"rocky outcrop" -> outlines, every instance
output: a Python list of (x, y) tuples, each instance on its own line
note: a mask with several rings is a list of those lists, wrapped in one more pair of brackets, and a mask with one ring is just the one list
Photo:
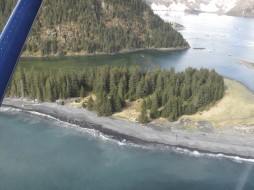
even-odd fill
[(146, 1), (152, 8), (152, 9), (157, 11), (162, 10), (177, 11), (196, 12), (205, 12), (221, 14), (226, 14), (234, 16), (254, 17), (254, 0), (146, 0)]

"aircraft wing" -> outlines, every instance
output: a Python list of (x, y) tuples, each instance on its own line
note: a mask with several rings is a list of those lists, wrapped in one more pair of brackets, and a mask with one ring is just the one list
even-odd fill
[(19, 0), (8, 21), (6, 25), (1, 33), (0, 40), (0, 106), (1, 106), (8, 84), (15, 69), (16, 64), (20, 56), (21, 52), (30, 30), (34, 21), (39, 10), (43, 0)]

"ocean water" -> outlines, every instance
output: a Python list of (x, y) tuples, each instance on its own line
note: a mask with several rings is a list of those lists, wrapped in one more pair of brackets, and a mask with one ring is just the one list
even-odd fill
[[(174, 53), (169, 56), (164, 59), (157, 61), (162, 67), (167, 68), (170, 66), (174, 66), (178, 70), (183, 70), (187, 67), (204, 68), (214, 69), (222, 75), (238, 81), (246, 85), (250, 89), (254, 92), (254, 68), (248, 68), (247, 66), (239, 64), (239, 60), (248, 61), (254, 63), (254, 58), (253, 54), (254, 46), (254, 22), (253, 18), (245, 18), (203, 13), (196, 15), (177, 12), (167, 12), (159, 11), (155, 13), (159, 15), (165, 20), (171, 20), (184, 26), (184, 29), (180, 31), (190, 44), (191, 48), (190, 50)], [(197, 50), (192, 48), (206, 48), (203, 50)], [(174, 59), (170, 59), (171, 56)]]
[(221, 155), (206, 155), (196, 152), (190, 152), (186, 150), (168, 148), (164, 147), (144, 147), (126, 142), (119, 142), (101, 134), (93, 130), (83, 129), (76, 126), (43, 116), (40, 116), (22, 111), (21, 110), (2, 108), (0, 112), (0, 190), (26, 190), (30, 189), (43, 190), (70, 190), (68, 189), (81, 190), (87, 189), (96, 190), (100, 189), (109, 190), (129, 189), (163, 190), (176, 189), (187, 190), (193, 189), (198, 190), (212, 190), (216, 189), (227, 190), (254, 190), (254, 160), (245, 161), (238, 158), (224, 157)]
[[(235, 157), (229, 157), (222, 155), (211, 155), (179, 149), (172, 149), (164, 147), (144, 147), (127, 142), (116, 141), (94, 130), (82, 129), (76, 126), (61, 122), (52, 118), (25, 112), (20, 110), (1, 108), (0, 113), (0, 190), (70, 190), (97, 190), (101, 189), (106, 190), (122, 189), (131, 190), (212, 190), (254, 190), (254, 160), (246, 160)], [(223, 75), (232, 78), (241, 82), (254, 91), (254, 70), (238, 64), (238, 59), (254, 62), (253, 52), (254, 44), (254, 22), (250, 19), (205, 14), (195, 15), (187, 15), (167, 13), (161, 13), (165, 19), (170, 18), (186, 27), (182, 32), (192, 47), (205, 48), (204, 50), (197, 50), (191, 49), (182, 51), (168, 52), (147, 51), (111, 56), (99, 56), (37, 59), (33, 58), (25, 58), (21, 59), (21, 65), (27, 67), (31, 66), (44, 68), (49, 67), (68, 69), (79, 69), (92, 65), (98, 66), (105, 65), (139, 65), (150, 68), (158, 66), (165, 68), (175, 67), (179, 71), (191, 66), (198, 68), (214, 68)]]

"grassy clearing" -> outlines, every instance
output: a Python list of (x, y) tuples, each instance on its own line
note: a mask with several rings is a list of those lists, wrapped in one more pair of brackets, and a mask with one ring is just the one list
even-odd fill
[[(142, 100), (132, 101), (134, 102), (127, 101), (126, 103), (126, 107), (121, 110), (123, 111), (115, 113), (111, 116), (118, 118), (131, 121), (137, 121), (139, 115), (141, 110), (141, 106)], [(95, 101), (96, 97), (94, 94), (90, 93), (85, 97), (78, 100), (80, 101), (71, 101), (66, 103), (69, 104), (69, 105), (77, 107), (81, 107), (83, 103), (87, 104), (88, 100), (90, 97), (91, 96)]]
[(126, 103), (126, 107), (120, 112), (113, 114), (113, 117), (115, 117), (131, 121), (137, 121), (139, 115), (141, 110), (141, 106), (142, 100), (136, 100), (138, 101), (131, 102), (127, 101)]
[[(245, 86), (235, 81), (228, 79), (224, 79), (226, 87), (226, 90), (224, 98), (218, 102), (212, 107), (208, 110), (203, 111), (199, 112), (194, 115), (187, 116), (187, 115), (183, 116), (179, 119), (190, 120), (192, 121), (188, 126), (184, 126), (189, 130), (195, 130), (195, 123), (199, 121), (208, 121), (212, 123), (216, 127), (223, 127), (241, 125), (245, 125), (249, 126), (254, 125), (254, 94), (248, 90)], [(142, 101), (141, 99), (133, 102), (127, 101), (126, 106), (123, 110), (112, 115), (114, 117), (126, 120), (133, 121), (137, 121), (140, 111)], [(167, 119), (160, 118), (152, 122), (158, 126), (162, 126), (162, 127), (168, 123)], [(91, 96), (95, 99), (94, 94), (90, 94), (79, 102), (75, 103), (74, 101), (71, 105), (76, 106), (81, 106), (83, 102), (87, 102), (89, 97)], [(194, 125), (192, 127), (191, 123)]]
[(208, 110), (189, 116), (184, 116), (181, 118), (188, 119), (195, 121), (200, 121), (205, 120), (209, 121), (213, 123), (215, 127), (221, 127), (241, 125), (248, 125), (246, 126), (254, 125), (254, 94), (248, 90), (245, 86), (235, 81), (227, 79), (223, 79), (225, 80), (225, 84), (227, 88), (224, 98), (220, 101), (214, 106)]

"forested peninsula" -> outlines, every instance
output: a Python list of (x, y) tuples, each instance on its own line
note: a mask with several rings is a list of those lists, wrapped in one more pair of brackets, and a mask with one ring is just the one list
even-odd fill
[(28, 98), (33, 100), (54, 102), (59, 99), (63, 100), (74, 97), (82, 97), (89, 96), (89, 99), (83, 103), (83, 107), (96, 112), (100, 116), (109, 116), (125, 107), (126, 101), (134, 101), (138, 99), (142, 101), (142, 107), (139, 122), (144, 123), (148, 122), (149, 118), (154, 119), (161, 117), (165, 118), (171, 121), (177, 120), (180, 116), (193, 114), (206, 108), (222, 98), (224, 94), (224, 82), (223, 77), (217, 74), (214, 70), (210, 71), (206, 69), (198, 69), (188, 68), (182, 72), (176, 72), (173, 68), (169, 70), (163, 70), (160, 68), (153, 70), (145, 70), (138, 67), (113, 67), (105, 66), (103, 67), (95, 67), (87, 68), (82, 71), (73, 72), (60, 70), (44, 71), (40, 71), (32, 69), (26, 70), (19, 67), (10, 84), (7, 94), (8, 97), (17, 98)]
[[(138, 49), (151, 48), (179, 48), (188, 47), (188, 44), (181, 34), (172, 28), (170, 24), (163, 21), (159, 16), (154, 14), (150, 7), (142, 0), (44, 0), (42, 8), (35, 22), (29, 38), (24, 48), (23, 53), (24, 56), (46, 56), (81, 55), (105, 53), (116, 53), (122, 51), (130, 51)], [(0, 29), (2, 29), (17, 1), (18, 0), (1, 0), (0, 5)]]

